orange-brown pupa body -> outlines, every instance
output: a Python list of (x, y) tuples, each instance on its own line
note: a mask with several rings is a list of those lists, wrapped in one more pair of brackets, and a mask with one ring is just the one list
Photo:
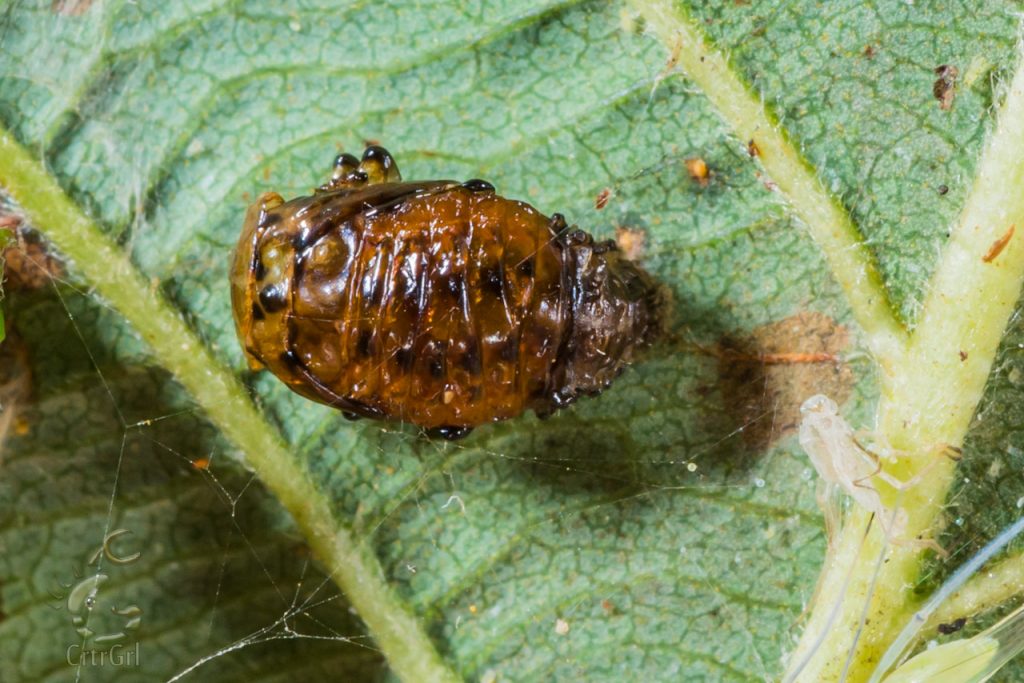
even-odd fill
[(276, 194), (263, 195), (248, 211), (231, 272), (232, 303), (239, 336), (253, 367), (265, 366), (296, 392), (356, 416), (400, 420), (455, 438), (484, 423), (512, 418), (530, 409), (544, 416), (582, 396), (600, 393), (660, 331), (660, 295), (649, 276), (619, 253), (613, 242), (595, 242), (584, 231), (567, 229), (560, 215), (550, 219), (524, 203), (499, 197), (485, 181), (401, 183), (392, 159), (380, 148), (369, 148), (361, 163), (346, 154), (339, 158), (335, 179), (312, 195), (285, 202)]

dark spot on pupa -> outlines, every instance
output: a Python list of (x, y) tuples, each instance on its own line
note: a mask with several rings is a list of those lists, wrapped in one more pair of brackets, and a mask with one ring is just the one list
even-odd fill
[(460, 360), (460, 365), (468, 372), (474, 375), (479, 375), (482, 371), (482, 367), (481, 358), (478, 352), (477, 344), (476, 340), (468, 340), (468, 345)]
[(282, 215), (278, 213), (267, 212), (262, 214), (258, 224), (258, 228), (266, 228), (274, 225), (278, 223), (282, 220)]
[(293, 351), (289, 350), (282, 353), (279, 358), (281, 362), (289, 367), (293, 372), (302, 367), (301, 361)]
[(265, 316), (263, 311), (259, 304), (254, 303), (252, 306), (252, 318), (257, 321), (264, 320)]
[(407, 373), (410, 372), (414, 364), (415, 356), (411, 347), (403, 347), (396, 350), (394, 356), (397, 364), (402, 371)]
[(494, 297), (499, 298), (503, 296), (503, 285), (500, 270), (494, 266), (483, 269), (481, 273), (481, 286)]
[(258, 282), (262, 281), (266, 275), (266, 269), (258, 252), (255, 254), (253, 266), (253, 273), (256, 280)]
[(495, 187), (489, 182), (479, 179), (472, 179), (463, 183), (461, 186), (475, 193), (491, 193), (495, 192)]
[(356, 344), (356, 352), (359, 357), (366, 358), (371, 357), (373, 334), (371, 330), (364, 329), (359, 332)]
[(518, 357), (519, 347), (518, 343), (516, 339), (506, 339), (504, 343), (502, 344), (499, 352), (499, 356), (503, 361), (511, 363), (516, 361)]
[(547, 385), (545, 381), (541, 379), (538, 379), (530, 382), (528, 391), (531, 398), (535, 400), (540, 399), (547, 399)]
[(435, 341), (428, 344), (423, 353), (429, 357), (429, 361), (428, 365), (431, 376), (436, 379), (444, 378), (445, 372), (445, 343)]
[(520, 262), (516, 267), (517, 272), (526, 277), (532, 277), (534, 274), (534, 262), (532, 258), (527, 258)]
[(268, 285), (260, 290), (258, 295), (259, 301), (263, 308), (268, 313), (276, 313), (284, 309), (287, 303), (284, 290), (280, 287), (276, 285)]

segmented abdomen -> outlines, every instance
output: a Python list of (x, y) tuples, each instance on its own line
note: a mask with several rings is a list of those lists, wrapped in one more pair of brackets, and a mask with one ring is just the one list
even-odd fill
[(475, 425), (518, 415), (545, 393), (568, 319), (568, 288), (563, 285), (564, 265), (544, 217), (527, 206), (486, 193), (458, 187), (437, 193), (408, 198), (385, 210), (362, 212), (329, 230), (296, 255), (291, 321), (293, 350), (303, 364), (327, 387), (377, 413), (428, 427)]
[(301, 394), (357, 415), (404, 420), (426, 428), (460, 428), (511, 418), (531, 408), (544, 416), (583, 394), (599, 393), (632, 358), (636, 349), (648, 345), (659, 327), (657, 293), (648, 276), (619, 254), (612, 243), (595, 243), (583, 231), (567, 231), (560, 217), (549, 219), (526, 204), (499, 197), (488, 184), (477, 181), (461, 185), (450, 183), (380, 186), (371, 194), (320, 194), (286, 203), (275, 212), (265, 213), (253, 233), (256, 278), (245, 285), (253, 302), (249, 319), (243, 303), (235, 302), (240, 331), (248, 329), (246, 350)]

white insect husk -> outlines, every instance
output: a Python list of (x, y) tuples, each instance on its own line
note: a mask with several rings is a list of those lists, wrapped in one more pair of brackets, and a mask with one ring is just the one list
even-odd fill
[[(1024, 517), (1007, 528), (953, 574), (914, 616), (883, 656), (871, 678), (871, 683), (972, 683), (986, 681), (1008, 661), (1024, 650), (1024, 605), (978, 636), (952, 641), (925, 651), (901, 664), (900, 660), (906, 653), (930, 615), (972, 575), (994, 555), (1024, 530)], [(913, 485), (929, 467), (908, 481), (901, 481), (882, 471), (882, 457), (861, 445), (849, 424), (839, 414), (837, 403), (823, 395), (815, 395), (805, 401), (801, 408), (802, 418), (798, 440), (821, 478), (819, 485), (819, 501), (824, 511), (830, 540), (841, 516), (836, 500), (839, 490), (849, 495), (857, 505), (872, 513), (888, 539), (895, 543), (935, 543), (903, 538), (908, 516), (898, 505), (898, 493)], [(896, 503), (887, 506), (875, 485), (876, 480), (883, 481), (897, 492)], [(958, 449), (940, 449), (955, 458)], [(794, 673), (803, 669), (802, 663)]]
[[(802, 419), (799, 432), (799, 441), (825, 485), (825, 494), (818, 499), (828, 501), (832, 490), (839, 488), (852, 498), (856, 504), (873, 513), (887, 536), (898, 543), (902, 538), (907, 519), (905, 511), (885, 504), (872, 480), (878, 478), (898, 489), (903, 489), (906, 485), (882, 472), (880, 458), (858, 442), (850, 425), (839, 415), (837, 404), (826, 396), (819, 394), (806, 400), (801, 407)], [(823, 503), (823, 509), (830, 532), (835, 525), (838, 514), (833, 507)]]

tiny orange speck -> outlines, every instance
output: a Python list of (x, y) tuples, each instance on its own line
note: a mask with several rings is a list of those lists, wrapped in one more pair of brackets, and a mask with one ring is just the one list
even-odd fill
[(1011, 225), (1007, 231), (999, 238), (992, 243), (988, 250), (982, 258), (983, 262), (990, 263), (1000, 254), (1010, 241), (1014, 233), (1015, 226)]
[(703, 158), (687, 158), (684, 163), (691, 178), (695, 181), (702, 187), (706, 187), (708, 184), (710, 173), (707, 165)]

